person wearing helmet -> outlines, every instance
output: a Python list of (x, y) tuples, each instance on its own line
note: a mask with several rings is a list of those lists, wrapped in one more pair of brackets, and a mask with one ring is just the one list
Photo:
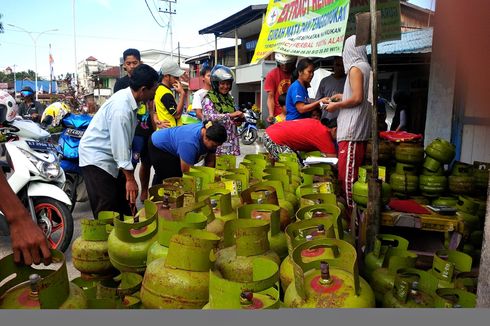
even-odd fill
[(59, 101), (51, 104), (45, 109), (42, 115), (41, 120), (41, 125), (44, 127), (54, 127), (58, 126), (61, 121), (67, 114), (71, 112), (70, 106), (64, 102)]
[(275, 117), (283, 113), (280, 105), (278, 99), (280, 95), (286, 93), (291, 83), (291, 76), (292, 72), (295, 68), (297, 57), (278, 53), (274, 54), (277, 65), (277, 67), (273, 69), (266, 75), (264, 89), (268, 95), (267, 102), (268, 114), (267, 120), (269, 123), (273, 123)]
[[(179, 78), (186, 72), (181, 69), (177, 63), (167, 58), (163, 63), (160, 72), (160, 83), (155, 94), (154, 102), (156, 113), (153, 114), (153, 119), (156, 126), (157, 130), (162, 128), (179, 126), (182, 125), (181, 115), (183, 111), (185, 98), (185, 92), (179, 80)], [(177, 103), (173, 94), (172, 89), (176, 91), (179, 95), (179, 99)]]
[(19, 112), (21, 116), (25, 118), (30, 119), (36, 122), (39, 122), (45, 108), (45, 106), (38, 101), (34, 100), (34, 92), (32, 88), (27, 86), (20, 91), (22, 102), (19, 106)]
[[(0, 192), (2, 195), (0, 201), (0, 210), (8, 223), (11, 241), (14, 257), (14, 261), (18, 263), (22, 262), (27, 265), (36, 264), (40, 264), (42, 260), (45, 265), (51, 264), (51, 255), (46, 237), (40, 228), (33, 221), (31, 215), (11, 188), (5, 176), (3, 170), (0, 173)], [(18, 110), (18, 107), (13, 97), (4, 91), (0, 91), (0, 123), (6, 121), (10, 122), (14, 120)]]
[(203, 102), (203, 120), (219, 121), (225, 126), (227, 133), (227, 141), (217, 148), (216, 155), (240, 155), (240, 151), (239, 136), (237, 130), (237, 122), (245, 116), (241, 111), (235, 110), (235, 105), (234, 100), (230, 93), (234, 79), (233, 73), (230, 68), (222, 65), (216, 65), (211, 72), (211, 83), (212, 89), (205, 95)]

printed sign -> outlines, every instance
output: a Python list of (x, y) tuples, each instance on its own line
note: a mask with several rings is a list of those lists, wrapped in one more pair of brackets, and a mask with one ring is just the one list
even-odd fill
[(273, 52), (278, 52), (291, 55), (306, 57), (325, 57), (341, 55), (349, 12), (349, 0), (270, 0), (255, 52), (251, 63), (255, 63), (266, 57)]

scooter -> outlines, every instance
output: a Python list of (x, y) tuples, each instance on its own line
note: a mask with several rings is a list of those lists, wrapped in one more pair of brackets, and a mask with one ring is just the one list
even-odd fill
[(79, 164), (79, 156), (78, 149), (80, 141), (92, 118), (92, 116), (85, 114), (67, 114), (61, 121), (61, 123), (64, 128), (58, 140), (58, 151), (62, 156), (60, 164), (64, 171), (66, 176), (66, 181), (62, 188), (71, 200), (72, 204), (70, 208), (73, 212), (76, 203), (88, 200), (84, 181)]
[[(19, 140), (8, 142), (4, 144), (7, 156), (7, 162), (2, 161), (0, 164), (5, 173), (13, 171), (8, 180), (9, 185), (28, 209), (33, 219), (41, 228), (45, 234), (51, 247), (63, 251), (69, 247), (73, 234), (73, 217), (68, 207), (71, 206), (71, 201), (62, 189), (65, 179), (65, 175), (59, 164), (55, 146), (49, 143), (32, 140)], [(0, 211), (0, 219), (4, 218)]]
[(240, 109), (244, 114), (244, 121), (241, 126), (237, 130), (240, 136), (242, 141), (244, 145), (249, 145), (254, 143), (258, 136), (257, 123), (259, 117), (257, 113), (253, 111), (250, 104), (246, 105), (242, 105)]

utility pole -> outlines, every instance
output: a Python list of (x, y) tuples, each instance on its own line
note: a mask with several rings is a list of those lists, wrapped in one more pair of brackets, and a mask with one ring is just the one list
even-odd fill
[(163, 12), (159, 7), (159, 12), (166, 13), (170, 14), (169, 15), (169, 30), (168, 30), (170, 34), (170, 41), (171, 55), (171, 59), (173, 59), (173, 40), (172, 21), (172, 15), (177, 13), (175, 9), (172, 9), (172, 4), (176, 4), (177, 2), (177, 0), (161, 0), (168, 3), (168, 9), (163, 10)]
[(18, 65), (14, 64), (13, 66), (13, 70), (14, 84), (14, 100), (16, 97), (16, 91), (17, 93), (16, 84), (16, 66)]

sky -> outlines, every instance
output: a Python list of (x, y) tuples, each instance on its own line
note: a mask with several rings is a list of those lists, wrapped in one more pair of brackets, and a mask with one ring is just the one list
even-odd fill
[[(172, 8), (176, 13), (172, 15), (172, 47), (169, 29), (169, 14), (158, 12), (168, 9), (168, 2), (161, 0), (27, 0), (20, 1), (0, 0), (0, 13), (4, 16), (0, 19), (4, 25), (4, 33), (0, 35), (0, 70), (10, 67), (18, 71), (35, 70), (34, 42), (30, 36), (36, 40), (38, 75), (49, 79), (49, 44), (54, 62), (53, 67), (55, 76), (75, 71), (75, 63), (92, 56), (109, 65), (117, 66), (124, 50), (131, 47), (141, 50), (156, 49), (169, 51), (173, 48), (176, 56), (179, 41), (181, 55), (193, 56), (214, 49), (214, 34), (199, 35), (198, 31), (214, 24), (251, 5), (260, 4), (267, 4), (268, 0), (173, 0)], [(434, 8), (436, 0), (410, 0), (410, 2), (425, 8)], [(234, 39), (218, 39), (218, 47), (230, 46), (234, 44)], [(76, 36), (76, 57), (75, 54), (74, 20)]]

